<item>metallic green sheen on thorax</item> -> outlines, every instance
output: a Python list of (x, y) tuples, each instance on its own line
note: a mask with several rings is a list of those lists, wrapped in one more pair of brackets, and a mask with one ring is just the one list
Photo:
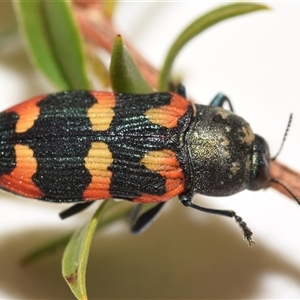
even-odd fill
[(250, 177), (252, 144), (255, 137), (249, 125), (245, 120), (231, 112), (218, 107), (196, 105), (197, 111), (195, 118), (190, 127), (186, 135), (185, 145), (190, 157), (192, 172), (192, 178), (193, 185), (190, 189), (198, 193), (210, 196), (226, 196), (234, 194), (246, 188)]

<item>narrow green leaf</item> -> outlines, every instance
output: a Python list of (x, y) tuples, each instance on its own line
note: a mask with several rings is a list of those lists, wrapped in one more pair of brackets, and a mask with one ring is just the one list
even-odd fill
[(21, 28), (28, 46), (28, 53), (34, 63), (48, 78), (51, 81), (62, 90), (75, 89), (89, 89), (90, 87), (85, 67), (85, 58), (83, 48), (82, 39), (74, 19), (71, 2), (66, 0), (54, 1), (49, 1), (38, 0), (34, 1), (14, 1), (14, 5)]
[(109, 72), (110, 72), (110, 78), (113, 90), (116, 92), (125, 93), (148, 93), (152, 92), (152, 89), (145, 80), (141, 74), (132, 58), (126, 48), (120, 35), (118, 35), (115, 40), (111, 56), (111, 60)]
[(256, 3), (239, 2), (237, 3), (226, 5), (213, 10), (198, 18), (185, 29), (179, 36), (171, 47), (169, 51), (160, 74), (158, 89), (159, 91), (163, 91), (167, 90), (168, 86), (171, 68), (174, 61), (176, 57), (179, 52), (190, 40), (203, 31), (208, 28), (220, 22), (229, 18), (256, 11), (269, 9), (267, 6)]
[(112, 206), (116, 202), (109, 200), (105, 200), (97, 210), (90, 220), (82, 227), (75, 231), (70, 240), (66, 248), (63, 256), (62, 265), (62, 270), (63, 276), (72, 291), (77, 298), (78, 299), (87, 299), (86, 287), (85, 282), (85, 278), (86, 270), (90, 247), (92, 239), (100, 218), (108, 208)]
[[(21, 262), (20, 262), (22, 266), (26, 266), (36, 262), (41, 259), (48, 255), (55, 252), (59, 249), (65, 247), (68, 243), (73, 233), (71, 232), (55, 239), (40, 247), (35, 249), (22, 258)], [(115, 211), (110, 215), (99, 222), (96, 231), (103, 229), (108, 226), (116, 222), (126, 218), (129, 214), (131, 210), (131, 207), (122, 207), (122, 209)], [(118, 202), (118, 207), (122, 203)]]

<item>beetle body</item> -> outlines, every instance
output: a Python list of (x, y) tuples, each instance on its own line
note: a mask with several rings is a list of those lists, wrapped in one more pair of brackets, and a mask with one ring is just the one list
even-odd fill
[(0, 115), (0, 186), (4, 189), (23, 196), (57, 202), (69, 202), (90, 201), (111, 198), (118, 198), (141, 202), (154, 202), (165, 201), (188, 190), (211, 196), (227, 196), (247, 188), (251, 172), (252, 147), (255, 137), (248, 123), (238, 116), (219, 107), (196, 105), (197, 112), (195, 118), (191, 104), (179, 95), (170, 93), (158, 93), (146, 95), (137, 95), (115, 94), (107, 92), (90, 92), (72, 91), (37, 97), (7, 110)]
[(56, 202), (78, 202), (112, 198), (118, 198), (142, 203), (167, 201), (178, 194), (183, 205), (191, 206), (192, 194), (197, 193), (213, 196), (228, 196), (247, 188), (253, 190), (267, 187), (269, 183), (269, 153), (267, 144), (263, 139), (253, 133), (248, 123), (233, 113), (222, 108), (222, 102), (212, 102), (212, 106), (197, 105), (193, 106), (183, 97), (174, 93), (156, 93), (144, 95), (117, 94), (106, 92), (71, 91), (36, 97), (0, 113), (0, 188), (27, 197)]

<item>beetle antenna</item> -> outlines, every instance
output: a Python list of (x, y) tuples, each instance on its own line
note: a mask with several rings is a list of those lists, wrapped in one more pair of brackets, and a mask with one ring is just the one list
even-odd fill
[(291, 195), (289, 196), (293, 196), (291, 197), (295, 199), (293, 200), (297, 200), (296, 201), (300, 206), (300, 201), (298, 197), (289, 189), (282, 183), (275, 179), (272, 179), (271, 177), (270, 182), (272, 182), (281, 186)]
[(277, 160), (276, 159), (280, 153), (282, 149), (288, 133), (291, 123), (292, 119), (292, 114), (291, 112), (289, 119), (288, 124), (286, 128), (284, 136), (280, 147), (279, 150), (276, 155), (272, 158), (271, 159), (271, 160), (275, 161), (273, 160)]

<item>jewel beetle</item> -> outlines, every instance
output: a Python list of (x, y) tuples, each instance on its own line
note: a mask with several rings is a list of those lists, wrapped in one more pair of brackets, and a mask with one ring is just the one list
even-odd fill
[[(269, 173), (270, 154), (266, 141), (261, 137), (253, 133), (248, 123), (234, 113), (229, 99), (224, 94), (218, 94), (208, 106), (189, 103), (185, 97), (185, 92), (182, 87), (178, 93), (169, 92), (138, 95), (134, 94), (118, 94), (110, 92), (76, 91), (69, 91), (35, 97), (0, 113), (0, 188), (21, 196), (53, 202), (79, 203), (66, 211), (62, 218), (76, 213), (88, 206), (92, 201), (111, 198), (127, 200), (138, 203), (156, 203), (158, 204), (139, 217), (131, 231), (138, 231), (148, 223), (160, 210), (166, 201), (177, 195), (184, 206), (191, 207), (204, 212), (233, 217), (241, 228), (250, 246), (253, 242), (252, 233), (243, 220), (233, 211), (206, 208), (193, 203), (192, 198), (195, 193), (210, 196), (229, 196), (246, 189), (254, 191), (267, 188), (272, 180)], [(228, 103), (230, 110), (223, 109), (224, 103)]]

